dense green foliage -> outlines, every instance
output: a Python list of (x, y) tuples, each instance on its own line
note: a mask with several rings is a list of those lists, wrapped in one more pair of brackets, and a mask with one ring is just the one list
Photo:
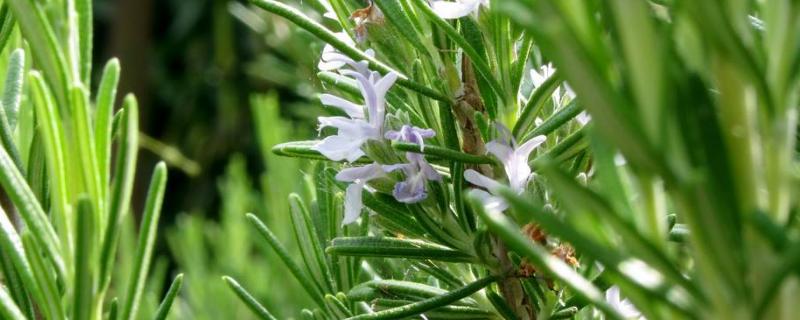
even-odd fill
[[(0, 318), (5, 319), (565, 319), (793, 319), (800, 311), (800, 235), (797, 113), (800, 91), (800, 5), (796, 1), (582, 0), (277, 0), (168, 2), (183, 13), (157, 49), (155, 103), (172, 105), (162, 126), (155, 109), (141, 117), (136, 97), (117, 92), (123, 68), (115, 58), (96, 68), (93, 1), (89, 0), (5, 0), (0, 3), (0, 192)], [(223, 176), (181, 181), (175, 194), (167, 183), (167, 164), (191, 177), (225, 161)], [(173, 197), (194, 203), (170, 225), (159, 229), (162, 205)], [(140, 147), (165, 160), (145, 175), (136, 173)], [(185, 74), (163, 64), (177, 53), (186, 53)], [(219, 110), (212, 115), (189, 115), (201, 99)], [(201, 44), (183, 52), (175, 42), (186, 38)], [(208, 181), (215, 181), (219, 202), (209, 195)], [(313, 122), (319, 122), (318, 135), (311, 136)], [(161, 141), (177, 142), (182, 151)], [(135, 197), (136, 184), (146, 191)]]

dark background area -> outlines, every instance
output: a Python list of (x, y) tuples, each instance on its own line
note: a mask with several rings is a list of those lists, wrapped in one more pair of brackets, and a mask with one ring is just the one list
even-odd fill
[[(220, 201), (217, 184), (233, 154), (243, 154), (253, 181), (256, 185), (259, 175), (270, 168), (264, 168), (253, 128), (249, 94), (277, 91), (280, 97), (282, 117), (291, 122), (297, 136), (308, 139), (314, 132), (315, 115), (321, 110), (313, 99), (315, 89), (308, 84), (315, 83), (314, 68), (322, 45), (305, 32), (299, 32), (287, 22), (246, 6), (243, 2), (224, 0), (100, 0), (95, 2), (95, 77), (99, 77), (102, 67), (111, 57), (118, 57), (122, 67), (118, 99), (132, 91), (139, 99), (141, 132), (176, 151), (198, 165), (199, 172), (187, 172), (169, 161), (170, 169), (160, 228), (164, 230), (172, 226), (179, 213), (202, 214), (214, 219), (219, 211)], [(153, 166), (165, 156), (144, 146), (140, 149), (134, 200), (134, 212), (140, 212)], [(163, 239), (159, 239), (159, 254), (169, 255)]]

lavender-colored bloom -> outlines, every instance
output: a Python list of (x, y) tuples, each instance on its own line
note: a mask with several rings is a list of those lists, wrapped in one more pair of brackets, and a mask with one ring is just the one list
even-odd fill
[(605, 294), (606, 301), (615, 309), (626, 319), (647, 319), (642, 316), (640, 311), (627, 299), (622, 299), (620, 295), (620, 290), (618, 286), (613, 286), (607, 290)]
[[(397, 79), (398, 75), (393, 71), (382, 77), (377, 73), (366, 69), (366, 65), (355, 63), (351, 60), (344, 62), (357, 70), (339, 70), (342, 74), (356, 79), (364, 100), (364, 107), (333, 95), (321, 95), (321, 101), (326, 105), (338, 108), (345, 112), (350, 117), (319, 117), (320, 130), (326, 127), (333, 127), (339, 129), (337, 134), (326, 138), (312, 148), (331, 160), (338, 161), (345, 160), (352, 162), (364, 155), (361, 146), (370, 139), (382, 139), (383, 125), (385, 114), (385, 95)], [(365, 69), (359, 70), (362, 66)]]
[(520, 192), (525, 189), (526, 185), (531, 174), (531, 170), (528, 161), (529, 156), (532, 151), (546, 140), (545, 136), (541, 135), (533, 138), (518, 146), (513, 143), (510, 145), (495, 141), (490, 142), (486, 146), (489, 153), (493, 154), (496, 158), (500, 160), (503, 165), (511, 187), (515, 191)]
[[(409, 163), (387, 166), (389, 171), (402, 169), (407, 179), (396, 184), (393, 193), (394, 197), (400, 202), (407, 203), (415, 203), (427, 199), (426, 180), (441, 181), (442, 177), (425, 159), (423, 155), (418, 153), (407, 152), (406, 157)], [(435, 136), (435, 130), (419, 128), (408, 125), (404, 125), (399, 131), (390, 131), (386, 133), (385, 138), (392, 140), (418, 144), (424, 149), (424, 138), (429, 138)]]
[(436, 134), (434, 130), (430, 129), (425, 129), (408, 125), (403, 125), (399, 131), (391, 130), (386, 133), (385, 137), (390, 140), (406, 142), (420, 145), (421, 149), (424, 150), (424, 139), (434, 137)]
[(437, 15), (443, 19), (457, 19), (468, 15), (474, 12), (477, 12), (481, 5), (488, 5), (488, 0), (460, 0), (450, 1), (436, 0), (431, 2), (431, 8)]
[(363, 207), (362, 198), (362, 193), (367, 183), (371, 180), (385, 176), (386, 171), (383, 166), (376, 163), (365, 165), (367, 166), (347, 168), (340, 171), (335, 177), (338, 181), (349, 182), (353, 182), (347, 187), (345, 195), (345, 210), (342, 225), (350, 224), (356, 221), (360, 215)]
[[(367, 61), (356, 61), (341, 53), (330, 44), (326, 44), (323, 49), (320, 60), (318, 64), (318, 69), (321, 71), (336, 71), (345, 66), (347, 66), (363, 74), (368, 75), (369, 73)], [(355, 46), (355, 42), (346, 32), (342, 31), (334, 34), (337, 39), (351, 46)], [(369, 49), (365, 52), (369, 57), (374, 57), (374, 50)]]
[(582, 112), (578, 114), (575, 118), (576, 121), (582, 126), (584, 126), (590, 122), (592, 118), (591, 117), (586, 111), (582, 111)]
[[(528, 164), (528, 159), (531, 152), (546, 140), (545, 136), (537, 136), (518, 146), (506, 128), (502, 126), (498, 126), (501, 133), (500, 139), (489, 142), (486, 146), (488, 152), (494, 155), (503, 165), (511, 189), (517, 193), (522, 193), (525, 189), (532, 174), (531, 168)], [(488, 210), (492, 208), (500, 211), (505, 210), (508, 206), (503, 199), (496, 196), (495, 191), (500, 183), (474, 170), (471, 169), (464, 172), (465, 181), (466, 180), (474, 185), (484, 188), (489, 191), (487, 192), (480, 190), (472, 192), (484, 201), (482, 201)]]

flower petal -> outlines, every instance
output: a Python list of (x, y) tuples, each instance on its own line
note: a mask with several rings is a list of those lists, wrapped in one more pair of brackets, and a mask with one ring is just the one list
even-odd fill
[(457, 19), (468, 15), (477, 10), (482, 1), (479, 0), (461, 0), (456, 2), (442, 1), (434, 1), (430, 4), (432, 9), (437, 15), (443, 19)]
[(490, 191), (491, 191), (503, 185), (498, 182), (487, 177), (472, 169), (469, 169), (464, 172), (464, 176), (465, 180), (471, 183), (476, 186), (482, 187)]
[(335, 107), (343, 111), (350, 117), (354, 119), (365, 119), (363, 107), (354, 103), (337, 96), (329, 94), (321, 94), (320, 99), (321, 103), (327, 106)]
[(527, 159), (532, 151), (546, 141), (546, 136), (540, 135), (532, 138), (516, 148), (515, 152), (514, 150), (515, 155), (519, 156), (523, 158)]
[(411, 177), (405, 181), (400, 182), (396, 184), (393, 191), (393, 195), (398, 202), (405, 203), (417, 203), (427, 198), (427, 193), (425, 187), (425, 180), (420, 175)]
[(505, 165), (511, 161), (511, 158), (514, 154), (514, 150), (508, 145), (496, 141), (492, 141), (488, 143), (487, 142), (486, 147), (487, 151), (492, 154)]
[(353, 162), (357, 160), (365, 154), (359, 147), (366, 141), (362, 139), (353, 139), (352, 137), (341, 135), (335, 135), (327, 137), (312, 147), (311, 149), (319, 152), (327, 158), (334, 161), (346, 160), (349, 162)]
[(358, 180), (364, 182), (384, 176), (386, 172), (382, 166), (376, 163), (372, 163), (364, 166), (358, 167), (354, 167), (342, 169), (335, 177), (337, 181), (352, 182)]
[(470, 194), (479, 199), (479, 200), (487, 210), (492, 211), (499, 211), (501, 212), (508, 208), (507, 202), (503, 199), (499, 197), (493, 195), (483, 190), (477, 189), (470, 190)]
[(362, 194), (364, 187), (364, 183), (353, 183), (348, 186), (346, 190), (345, 197), (345, 205), (344, 216), (342, 222), (342, 226), (347, 225), (352, 223), (356, 221), (359, 217), (361, 213), (363, 207), (362, 198)]

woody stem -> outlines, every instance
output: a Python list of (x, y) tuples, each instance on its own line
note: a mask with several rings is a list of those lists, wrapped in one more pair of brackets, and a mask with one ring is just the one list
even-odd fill
[[(485, 143), (478, 129), (474, 116), (476, 112), (486, 113), (481, 98), (476, 78), (469, 57), (462, 57), (463, 96), (458, 99), (453, 110), (462, 135), (462, 150), (467, 153), (475, 155), (482, 155), (486, 153)], [(520, 320), (528, 320), (536, 318), (530, 299), (524, 293), (521, 283), (515, 277), (506, 277), (498, 283), (500, 293)], [(500, 239), (493, 237), (491, 241), (492, 253), (499, 262), (499, 269), (494, 271), (498, 274), (511, 274), (515, 273), (515, 267), (508, 257), (508, 249)], [(474, 165), (476, 169), (489, 178), (495, 176), (490, 165)]]

